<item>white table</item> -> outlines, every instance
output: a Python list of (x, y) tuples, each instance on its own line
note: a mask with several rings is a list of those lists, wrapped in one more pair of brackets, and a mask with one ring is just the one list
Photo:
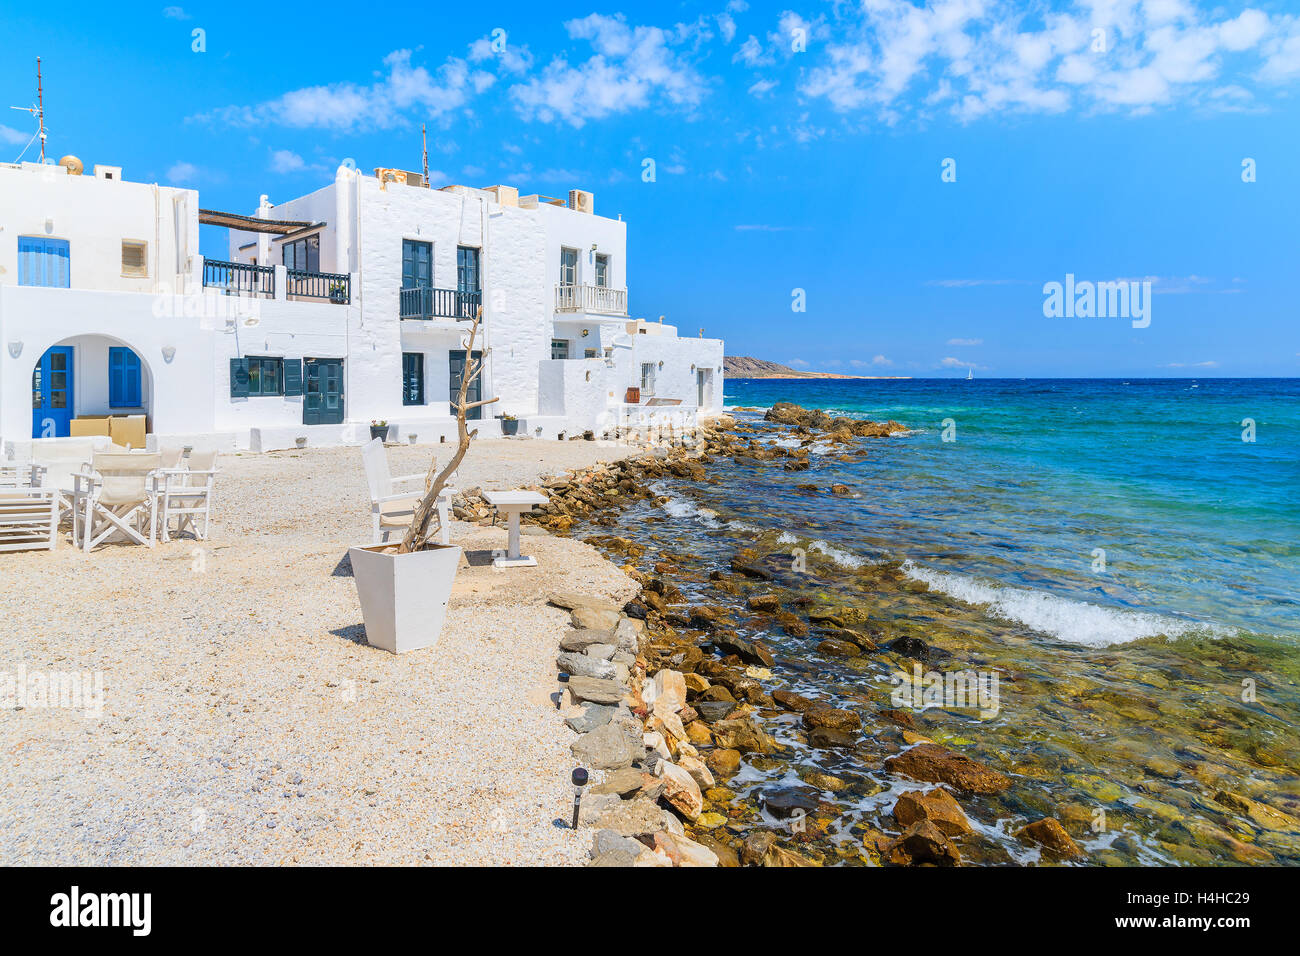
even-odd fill
[(520, 551), (520, 514), (526, 511), (530, 511), (536, 506), (544, 504), (549, 500), (547, 496), (537, 492), (527, 491), (484, 491), (483, 496), (486, 501), (508, 518), (508, 547), (506, 557), (496, 557), (493, 562), (494, 567), (500, 568), (536, 566), (536, 559), (530, 556), (521, 556)]

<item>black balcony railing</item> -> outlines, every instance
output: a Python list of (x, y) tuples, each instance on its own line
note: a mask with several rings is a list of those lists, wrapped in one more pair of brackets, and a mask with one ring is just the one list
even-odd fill
[(321, 299), (340, 304), (348, 304), (350, 300), (350, 276), (345, 274), (319, 273), (288, 269), (286, 280), (288, 297)]
[(460, 321), (473, 320), (481, 303), (481, 293), (425, 287), (401, 288), (399, 295), (399, 314), (401, 319), (421, 319), (448, 318)]
[(264, 296), (273, 297), (275, 290), (275, 272), (273, 267), (243, 263), (204, 259), (203, 286), (223, 289), (227, 295)]

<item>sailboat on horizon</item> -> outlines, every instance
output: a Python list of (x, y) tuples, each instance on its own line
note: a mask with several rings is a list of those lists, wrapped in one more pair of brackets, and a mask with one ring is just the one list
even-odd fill
[(967, 381), (973, 380), (973, 369), (968, 368), (968, 372)]

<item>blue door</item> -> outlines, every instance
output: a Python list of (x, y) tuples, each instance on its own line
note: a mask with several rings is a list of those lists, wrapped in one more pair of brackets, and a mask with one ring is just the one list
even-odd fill
[(308, 425), (323, 424), (338, 424), (343, 422), (345, 413), (343, 387), (343, 364), (341, 359), (310, 359), (304, 359), (304, 400), (303, 423)]
[(19, 236), (18, 241), (18, 284), (24, 286), (35, 286), (65, 288), (70, 287), (70, 248), (67, 240)]
[(70, 436), (70, 423), (73, 416), (74, 393), (73, 388), (73, 346), (58, 346), (46, 351), (34, 369), (32, 381), (33, 403), (32, 438), (65, 437)]

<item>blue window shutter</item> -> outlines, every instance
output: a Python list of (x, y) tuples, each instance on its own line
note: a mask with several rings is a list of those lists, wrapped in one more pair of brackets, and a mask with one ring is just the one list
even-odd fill
[(124, 369), (126, 404), (131, 407), (140, 407), (142, 403), (141, 370), (141, 364), (138, 355), (129, 349), (124, 349)]
[(22, 286), (35, 286), (44, 284), (40, 269), (42, 263), (41, 258), (44, 242), (40, 239), (29, 237), (19, 237), (18, 244), (18, 284)]
[(128, 348), (122, 347), (110, 347), (109, 352), (109, 407), (138, 407), (142, 404), (141, 365), (138, 355)]
[(58, 288), (70, 288), (70, 248), (68, 240), (47, 240), (46, 265), (46, 285)]
[(288, 396), (299, 396), (303, 394), (302, 368), (302, 360), (285, 358), (283, 362), (283, 395)]
[(231, 358), (230, 363), (230, 398), (245, 398), (249, 396), (249, 361), (245, 358)]

